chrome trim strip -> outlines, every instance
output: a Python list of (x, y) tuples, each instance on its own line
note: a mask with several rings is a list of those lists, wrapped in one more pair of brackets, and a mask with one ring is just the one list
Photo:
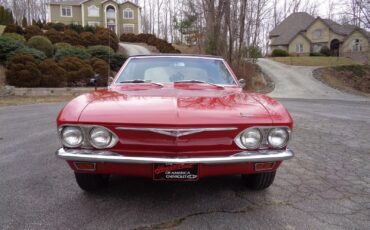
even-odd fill
[(218, 128), (181, 128), (177, 129), (171, 128), (172, 129), (154, 128), (146, 128), (126, 127), (116, 127), (116, 130), (140, 131), (144, 131), (158, 133), (164, 135), (176, 137), (180, 137), (182, 136), (189, 135), (202, 132), (213, 132), (222, 131), (237, 130), (237, 128), (236, 127)]
[(91, 150), (84, 150), (66, 149), (62, 148), (56, 151), (57, 158), (58, 157), (65, 160), (74, 161), (97, 162), (125, 163), (148, 164), (158, 163), (179, 164), (189, 163), (210, 164), (246, 163), (249, 162), (270, 162), (288, 160), (294, 156), (294, 152), (288, 149), (284, 150), (269, 150), (249, 151), (245, 151), (229, 156), (205, 157), (172, 158), (170, 157), (145, 157), (125, 156), (111, 151)]

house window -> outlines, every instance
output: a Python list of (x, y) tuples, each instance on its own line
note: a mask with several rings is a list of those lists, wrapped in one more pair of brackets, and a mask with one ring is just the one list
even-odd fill
[(320, 39), (322, 36), (322, 30), (321, 29), (317, 29), (316, 31), (315, 29), (313, 36), (314, 34), (313, 38), (314, 36), (314, 39)]
[(100, 22), (96, 21), (88, 21), (88, 25), (91, 26), (95, 27), (100, 26)]
[(296, 53), (303, 53), (303, 44), (302, 43), (298, 43), (297, 45), (296, 43)]
[(355, 39), (353, 40), (352, 51), (355, 52), (361, 52), (362, 50), (361, 43), (359, 39)]
[(134, 17), (134, 11), (132, 9), (128, 8), (124, 10), (123, 13), (123, 18), (126, 19), (133, 19)]
[(99, 8), (94, 5), (93, 5), (89, 7), (88, 8), (88, 16), (91, 17), (99, 17), (100, 15)]
[(72, 17), (72, 6), (61, 6), (61, 16), (64, 17)]
[(123, 27), (123, 33), (134, 33), (134, 24), (124, 24)]

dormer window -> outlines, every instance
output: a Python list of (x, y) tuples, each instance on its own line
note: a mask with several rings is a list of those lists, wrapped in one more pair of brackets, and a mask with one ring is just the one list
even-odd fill
[(61, 6), (61, 17), (72, 17), (72, 6)]
[(88, 17), (100, 17), (100, 15), (99, 8), (94, 5), (93, 5), (89, 7), (88, 8)]
[(134, 11), (131, 9), (129, 8), (127, 8), (123, 10), (123, 18), (126, 19), (134, 19)]

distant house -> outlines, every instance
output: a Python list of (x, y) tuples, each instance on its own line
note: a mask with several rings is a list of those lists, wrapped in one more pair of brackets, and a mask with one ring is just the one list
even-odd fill
[(322, 46), (327, 46), (330, 50), (331, 55), (336, 56), (350, 56), (356, 54), (364, 54), (368, 57), (370, 50), (369, 44), (370, 42), (370, 33), (358, 27), (350, 25), (341, 25), (329, 19), (316, 18), (307, 13), (301, 12), (293, 13), (278, 25), (269, 33), (270, 43), (270, 53), (275, 49), (282, 49), (293, 55), (308, 55), (313, 52), (320, 52)]
[(48, 11), (49, 15), (48, 22), (70, 24), (72, 23), (84, 26), (88, 25), (93, 26), (99, 26), (108, 28), (120, 35), (123, 33), (132, 33), (136, 34), (140, 33), (141, 23), (141, 7), (129, 1), (127, 1), (121, 4), (114, 0), (69, 0), (61, 2), (51, 1), (48, 5)]

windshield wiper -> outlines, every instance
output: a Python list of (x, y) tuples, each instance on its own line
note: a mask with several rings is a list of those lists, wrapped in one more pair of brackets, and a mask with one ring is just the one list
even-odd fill
[(152, 84), (163, 87), (163, 84), (153, 82), (149, 81), (147, 81), (140, 79), (137, 79), (133, 80), (129, 80), (121, 81), (120, 83), (124, 84), (127, 83), (147, 83)]
[(216, 84), (207, 82), (199, 80), (181, 80), (183, 81), (178, 81), (174, 82), (175, 84), (178, 83), (197, 83), (206, 84), (218, 87), (219, 88), (225, 89), (224, 88), (226, 87)]

